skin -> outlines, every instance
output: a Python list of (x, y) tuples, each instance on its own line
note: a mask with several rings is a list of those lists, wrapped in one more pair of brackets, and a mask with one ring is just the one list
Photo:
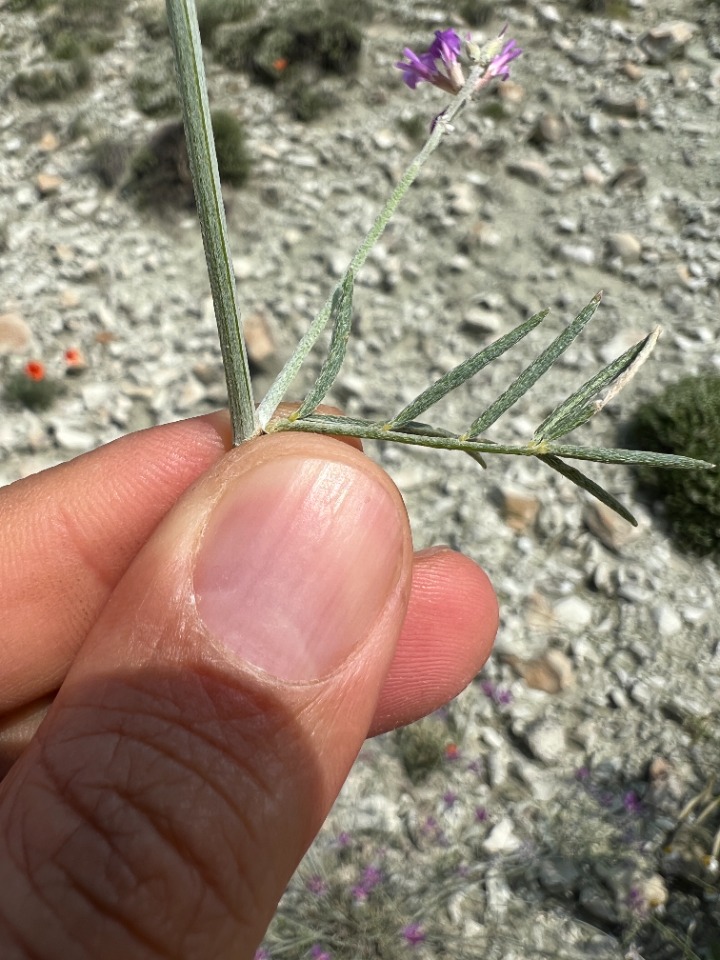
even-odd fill
[[(489, 654), (497, 625), (497, 603), (487, 577), (472, 561), (444, 547), (413, 553), (403, 501), (387, 476), (362, 454), (359, 442), (297, 434), (263, 437), (231, 451), (227, 415), (215, 414), (140, 432), (0, 490), (0, 650), (0, 774), (0, 956), (20, 958), (251, 958), (289, 878), (333, 803), (364, 738), (419, 718), (446, 702), (467, 685)], [(387, 560), (387, 584), (376, 585), (377, 608), (360, 630), (364, 638), (311, 682), (289, 682), (229, 649), (201, 587), (202, 551), (217, 518), (256, 477), (292, 475), (303, 463), (326, 464), (329, 475), (359, 479), (382, 506), (383, 525), (398, 532)], [(330, 561), (325, 577), (330, 583), (336, 565)], [(252, 557), (252, 542), (237, 547)], [(259, 503), (268, 486), (257, 482)]]

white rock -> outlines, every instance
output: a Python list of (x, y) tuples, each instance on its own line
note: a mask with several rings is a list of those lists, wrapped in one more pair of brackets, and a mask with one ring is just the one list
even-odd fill
[(52, 421), (52, 426), (56, 442), (64, 450), (75, 452), (84, 452), (92, 449), (97, 445), (93, 435), (80, 428), (75, 427), (59, 419)]
[(556, 603), (553, 608), (553, 613), (557, 622), (568, 629), (583, 629), (590, 625), (592, 618), (592, 607), (578, 596), (569, 596)]
[(566, 260), (583, 265), (590, 266), (594, 264), (597, 258), (595, 251), (591, 246), (580, 244), (578, 245), (562, 245), (559, 249), (559, 254)]
[(556, 764), (566, 755), (567, 749), (565, 732), (561, 724), (550, 720), (541, 720), (526, 730), (525, 737), (528, 748), (533, 756), (544, 763), (549, 764)]
[(640, 258), (642, 250), (642, 243), (634, 234), (627, 232), (618, 232), (609, 235), (606, 240), (608, 252), (611, 256), (618, 256), (625, 263), (630, 263), (637, 262)]
[(694, 35), (696, 28), (694, 24), (682, 20), (662, 23), (646, 32), (639, 40), (640, 47), (652, 63), (662, 64), (675, 57), (682, 55), (683, 51)]
[(682, 619), (679, 613), (670, 605), (664, 603), (657, 606), (653, 609), (653, 616), (660, 636), (665, 637), (669, 637), (678, 636), (683, 628)]
[(509, 853), (520, 848), (521, 841), (514, 832), (514, 824), (510, 818), (504, 818), (493, 827), (487, 837), (482, 841), (481, 846), (484, 851), (489, 854)]

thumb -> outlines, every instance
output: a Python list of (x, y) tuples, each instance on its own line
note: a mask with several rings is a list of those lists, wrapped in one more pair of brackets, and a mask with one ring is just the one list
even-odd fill
[(1, 957), (207, 960), (252, 958), (288, 880), (328, 812), (367, 733), (402, 623), (410, 585), (411, 539), (402, 499), (386, 475), (355, 449), (327, 437), (278, 435), (254, 440), (233, 451), (189, 490), (162, 522), (121, 581), (87, 639), (38, 734), (0, 788), (0, 949)]

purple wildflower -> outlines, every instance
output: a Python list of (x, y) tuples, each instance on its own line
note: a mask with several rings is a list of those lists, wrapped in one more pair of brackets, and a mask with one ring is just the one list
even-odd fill
[(647, 905), (642, 892), (636, 887), (631, 887), (628, 893), (627, 902), (629, 909), (634, 913), (643, 917), (647, 912)]
[(369, 892), (365, 886), (361, 883), (360, 883), (353, 886), (350, 891), (352, 899), (357, 903), (364, 903), (368, 900)]
[(368, 893), (377, 886), (383, 882), (383, 874), (380, 868), (373, 866), (367, 866), (363, 869), (362, 880), (362, 885)]
[(461, 39), (454, 30), (435, 31), (435, 39), (428, 50), (418, 55), (408, 48), (403, 49), (403, 54), (407, 61), (399, 61), (394, 65), (403, 72), (403, 81), (414, 90), (419, 82), (428, 82), (454, 95), (460, 90), (464, 82), (462, 71), (457, 59), (461, 48)]
[(498, 77), (502, 80), (509, 79), (509, 64), (522, 54), (523, 50), (518, 47), (515, 40), (511, 38), (504, 46), (501, 52), (491, 61), (486, 72), (485, 76)]
[(487, 809), (483, 806), (477, 806), (475, 809), (475, 819), (479, 822), (484, 822), (488, 820), (489, 815)]
[(451, 790), (447, 790), (442, 797), (443, 804), (446, 809), (450, 809), (454, 807), (458, 799), (458, 795)]
[(426, 935), (421, 925), (417, 923), (413, 923), (406, 926), (402, 931), (402, 935), (406, 942), (413, 947), (418, 945), (426, 940)]
[(342, 849), (349, 847), (351, 845), (352, 841), (351, 835), (347, 832), (343, 831), (337, 836), (336, 840), (337, 846)]
[(575, 772), (575, 779), (580, 782), (585, 782), (589, 780), (590, 776), (590, 772), (589, 768), (584, 766), (579, 768)]
[(318, 875), (314, 875), (306, 881), (306, 887), (309, 892), (317, 896), (323, 896), (327, 891), (327, 885), (323, 878)]
[(497, 687), (490, 681), (481, 681), (481, 688), (486, 697), (492, 700), (497, 706), (505, 706), (510, 704), (513, 700), (513, 696), (510, 690)]
[(457, 33), (451, 29), (435, 32), (435, 39), (431, 45), (428, 52), (436, 60), (440, 59), (447, 68), (457, 60), (462, 45), (461, 40)]
[(254, 960), (270, 960), (270, 954), (268, 950), (263, 947), (259, 947), (256, 951), (254, 955)]
[(630, 814), (637, 815), (642, 812), (642, 804), (639, 797), (635, 791), (629, 791), (623, 795), (623, 805), (626, 812)]
[(311, 947), (310, 951), (310, 955), (313, 960), (331, 960), (331, 954), (327, 951), (322, 948), (319, 944), (316, 944)]

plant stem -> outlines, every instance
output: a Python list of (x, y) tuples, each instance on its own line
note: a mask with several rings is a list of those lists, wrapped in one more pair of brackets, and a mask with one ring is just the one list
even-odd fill
[[(449, 107), (436, 118), (430, 135), (423, 147), (408, 167), (354, 255), (338, 286), (342, 286), (349, 275), (355, 276), (365, 262), (370, 251), (382, 234), (389, 221), (425, 163), (440, 144), (444, 136), (452, 130), (451, 123), (475, 92), (480, 78), (488, 64), (480, 64), (472, 70), (466, 82)], [(267, 394), (258, 407), (258, 418), (261, 429), (265, 429), (279, 403), (284, 397), (287, 387), (324, 328), (331, 314), (335, 291), (333, 291), (298, 344), (293, 354), (270, 388)]]
[(221, 191), (202, 55), (201, 43), (194, 0), (166, 0), (167, 14), (173, 48), (190, 164), (225, 372), (234, 445), (238, 445), (255, 433), (257, 424), (246, 348), (236, 301), (235, 279), (230, 255), (224, 206)]
[(470, 439), (453, 435), (446, 431), (439, 432), (405, 432), (397, 430), (387, 430), (384, 424), (342, 416), (312, 415), (302, 420), (283, 418), (271, 421), (267, 429), (268, 433), (288, 431), (310, 432), (330, 435), (349, 436), (433, 448), (462, 451), (468, 453), (535, 457), (552, 456), (596, 462), (630, 464), (645, 463), (682, 469), (713, 469), (714, 465), (705, 461), (677, 455), (660, 454), (652, 451), (641, 451), (618, 448), (592, 448), (569, 444), (561, 444), (544, 440), (533, 440), (523, 445), (495, 443), (491, 441)]

